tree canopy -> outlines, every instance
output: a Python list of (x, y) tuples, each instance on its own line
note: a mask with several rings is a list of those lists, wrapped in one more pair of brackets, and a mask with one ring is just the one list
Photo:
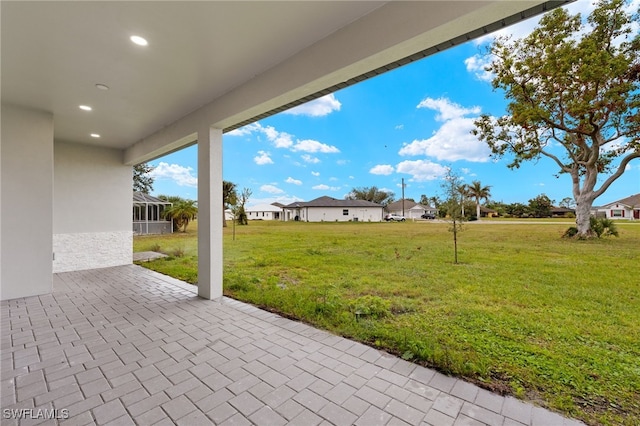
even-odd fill
[(133, 191), (149, 194), (153, 189), (154, 178), (150, 174), (155, 168), (147, 163), (141, 163), (133, 166)]
[(370, 187), (365, 187), (353, 188), (349, 194), (344, 199), (351, 200), (365, 200), (384, 205), (391, 204), (394, 200), (394, 193), (390, 191), (379, 189), (375, 186)]
[[(591, 236), (589, 217), (593, 201), (607, 190), (613, 182), (622, 175), (630, 161), (640, 157), (640, 35), (632, 33), (634, 17), (625, 11), (627, 4), (622, 0), (601, 0), (584, 23), (580, 15), (570, 16), (564, 8), (557, 8), (543, 17), (538, 26), (531, 34), (521, 39), (497, 38), (489, 49), (494, 59), (488, 68), (494, 75), (492, 83), (494, 88), (503, 90), (508, 101), (507, 115), (497, 118), (484, 115), (476, 120), (474, 133), (490, 147), (494, 156), (510, 155), (509, 167), (518, 168), (522, 162), (546, 157), (556, 163), (561, 173), (570, 174), (576, 207), (578, 238)], [(600, 186), (595, 188), (602, 173)]]

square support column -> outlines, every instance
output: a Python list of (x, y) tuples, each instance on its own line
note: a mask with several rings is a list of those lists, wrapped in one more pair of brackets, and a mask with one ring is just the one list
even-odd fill
[(198, 131), (198, 296), (210, 300), (222, 297), (223, 285), (223, 242), (222, 223), (223, 219), (222, 180), (222, 129), (207, 127)]

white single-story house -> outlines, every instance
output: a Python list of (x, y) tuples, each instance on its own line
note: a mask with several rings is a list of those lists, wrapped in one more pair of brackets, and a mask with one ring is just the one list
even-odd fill
[(282, 207), (279, 207), (272, 204), (261, 204), (245, 208), (245, 211), (249, 220), (283, 220), (283, 211)]
[(385, 210), (389, 213), (393, 214), (402, 215), (408, 219), (420, 219), (422, 215), (427, 213), (432, 214), (437, 216), (437, 210), (435, 207), (427, 206), (418, 203), (414, 201), (405, 199), (403, 201), (402, 199), (387, 205)]
[(173, 232), (173, 219), (166, 219), (164, 214), (165, 210), (172, 206), (172, 203), (158, 198), (145, 193), (133, 191), (133, 230), (134, 234), (164, 234)]
[(640, 193), (610, 203), (593, 209), (596, 211), (596, 215), (605, 217), (611, 219), (617, 219), (640, 220)]
[(285, 220), (303, 221), (308, 222), (339, 222), (356, 221), (379, 222), (383, 221), (384, 209), (382, 205), (368, 201), (362, 200), (355, 200), (337, 199), (327, 196), (323, 196), (308, 202), (294, 202), (284, 207)]
[[(223, 227), (222, 190), (223, 134), (412, 62), (463, 43), (566, 3), (546, 0), (509, 1), (470, 1), (216, 2), (128, 2), (0, 1), (1, 32), (0, 243), (0, 300), (52, 293), (53, 273), (132, 264), (132, 167), (197, 143), (198, 167), (198, 295), (205, 299), (221, 298), (223, 277)], [(330, 210), (328, 205), (323, 211), (341, 219), (378, 220), (383, 214), (374, 207), (347, 206)], [(316, 218), (314, 208), (305, 210), (305, 219)]]

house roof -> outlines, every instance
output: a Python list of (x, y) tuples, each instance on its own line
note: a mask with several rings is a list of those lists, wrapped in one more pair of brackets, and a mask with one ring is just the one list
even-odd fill
[(564, 207), (556, 207), (552, 206), (550, 210), (553, 213), (558, 213), (556, 214), (563, 213), (575, 213), (575, 209), (568, 208)]
[[(402, 210), (403, 206), (403, 201), (402, 199), (389, 204), (385, 207), (389, 211)], [(405, 199), (404, 202), (404, 206), (405, 210), (408, 210), (419, 204), (414, 201), (409, 200)]]
[(486, 213), (497, 213), (497, 211), (481, 205), (480, 207), (480, 211)]
[(381, 208), (384, 207), (379, 204), (364, 200), (357, 200), (337, 199), (327, 196), (323, 196), (307, 202), (294, 202), (284, 207), (287, 208), (312, 207), (358, 207)]
[(142, 192), (133, 191), (133, 203), (144, 203), (161, 204), (168, 205), (172, 204), (172, 203), (150, 195)]
[(602, 207), (606, 207), (615, 204), (622, 204), (629, 207), (640, 207), (640, 193), (615, 201), (614, 201)]
[[(124, 163), (131, 165), (150, 160), (194, 143), (203, 124), (228, 131), (436, 53), (566, 3), (571, 0), (512, 2), (491, 0), (482, 2), (431, 1), (427, 2), (366, 1), (289, 2), (267, 1), (132, 2), (112, 1), (40, 2), (0, 1), (2, 103), (50, 113), (54, 120), (54, 140), (124, 149)], [(128, 40), (134, 34), (148, 39), (148, 47), (136, 46)], [(80, 103), (93, 107), (92, 112), (80, 111)], [(89, 137), (93, 132), (101, 134), (100, 138)]]
[(260, 205), (256, 205), (249, 207), (248, 206), (245, 210), (248, 212), (279, 212), (283, 209), (272, 204), (258, 204)]

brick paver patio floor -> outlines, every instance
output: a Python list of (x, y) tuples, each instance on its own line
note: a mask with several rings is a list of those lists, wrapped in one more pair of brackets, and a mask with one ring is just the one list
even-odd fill
[[(278, 316), (227, 298), (217, 302), (198, 299), (193, 286), (132, 265), (105, 269), (55, 274), (53, 294), (2, 301), (1, 381), (2, 425), (22, 424), (179, 425), (285, 425), (533, 425), (577, 425), (581, 423), (509, 397), (503, 397), (344, 338)], [(47, 420), (47, 416), (58, 416), (59, 420)]]

